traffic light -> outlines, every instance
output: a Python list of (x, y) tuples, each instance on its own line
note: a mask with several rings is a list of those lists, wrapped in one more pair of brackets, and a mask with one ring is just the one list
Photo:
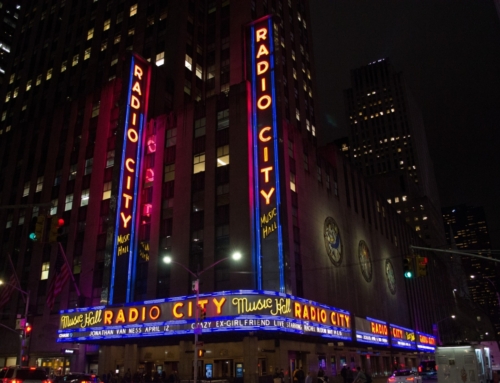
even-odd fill
[(201, 308), (200, 311), (200, 320), (202, 321), (206, 320), (207, 311), (206, 308)]
[(32, 330), (33, 328), (31, 324), (27, 323), (26, 324), (24, 328), (25, 338), (27, 339), (31, 336)]
[(197, 350), (198, 356), (199, 357), (203, 357), (205, 353), (205, 350), (203, 349), (199, 349)]
[(427, 272), (428, 258), (426, 257), (417, 256), (417, 277), (427, 276)]
[(62, 232), (62, 228), (64, 225), (64, 221), (62, 218), (52, 217), (51, 221), (51, 225), (49, 233), (49, 237), (48, 242), (50, 243), (54, 243), (58, 241), (58, 236), (63, 233)]
[(41, 215), (36, 218), (36, 220), (34, 232), (30, 233), (29, 238), (34, 241), (42, 241), (44, 232), (45, 224), (46, 217), (43, 215)]
[(405, 278), (407, 278), (409, 279), (413, 277), (413, 271), (412, 258), (410, 257), (405, 257), (403, 260), (403, 269)]

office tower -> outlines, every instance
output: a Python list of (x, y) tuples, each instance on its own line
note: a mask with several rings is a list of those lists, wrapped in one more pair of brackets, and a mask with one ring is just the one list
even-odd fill
[[(418, 362), (413, 350), (432, 353), (434, 340), (429, 334), (440, 310), (429, 310), (451, 294), (445, 283), (436, 285), (432, 277), (442, 267), (438, 260), (429, 263), (428, 276), (411, 282), (412, 301), (408, 302), (402, 262), (410, 243), (422, 243), (396, 212), (334, 148), (316, 148), (314, 72), (307, 1), (96, 1), (27, 1), (23, 6), (8, 75), (15, 74), (13, 83), (2, 87), (4, 120), (0, 121), (0, 228), (2, 277), (12, 275), (9, 254), (23, 291), (31, 293), (27, 316), (34, 326), (29, 348), (20, 348), (30, 362), (57, 371), (141, 371), (148, 374), (178, 371), (181, 379), (193, 379), (193, 355), (197, 355), (197, 376), (242, 378), (250, 383), (278, 368), (292, 370), (299, 366), (335, 373), (342, 364), (352, 360), (380, 372), (391, 370), (394, 357), (414, 367)], [(2, 320), (11, 326), (28, 305), (17, 292), (2, 308)], [(0, 357), (14, 358), (18, 338), (6, 331)], [(202, 342), (192, 347), (194, 329)], [(242, 255), (238, 262), (229, 259), (236, 251)], [(368, 351), (373, 343), (381, 351)]]
[(428, 150), (428, 146), (422, 116), (404, 80), (402, 73), (395, 70), (388, 59), (382, 59), (351, 71), (351, 81), (352, 87), (344, 92), (345, 103), (350, 130), (350, 148), (351, 158), (356, 167), (376, 186), (387, 199), (428, 244), (439, 246), (445, 241), (441, 223), (440, 205), (432, 163)]
[[(485, 257), (498, 258), (498, 254), (492, 252), (490, 239), (484, 207), (462, 204), (448, 207), (442, 209), (447, 242), (458, 250), (471, 252)], [(467, 283), (470, 296), (473, 302), (484, 310), (490, 318), (499, 337), (500, 333), (500, 322), (499, 279), (499, 269), (496, 263), (478, 258), (463, 256), (461, 258), (464, 271), (467, 278)]]

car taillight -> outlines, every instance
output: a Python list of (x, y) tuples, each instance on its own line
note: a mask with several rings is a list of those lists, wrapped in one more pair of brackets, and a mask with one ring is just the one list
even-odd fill
[(409, 377), (405, 379), (407, 380), (405, 381), (414, 381), (414, 377)]
[(49, 380), (43, 380), (42, 383), (51, 383), (51, 381)]
[(92, 383), (89, 381), (85, 381), (83, 380), (79, 383)]
[(396, 379), (392, 377), (391, 376), (388, 380), (392, 382), (396, 380)]
[(10, 378), (9, 383), (22, 383), (23, 381), (19, 379), (11, 379)]

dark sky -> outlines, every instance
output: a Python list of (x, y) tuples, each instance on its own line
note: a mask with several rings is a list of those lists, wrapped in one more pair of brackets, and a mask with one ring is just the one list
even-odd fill
[(500, 40), (500, 20), (492, 0), (310, 0), (320, 116), (326, 131), (319, 138), (322, 143), (348, 135), (342, 91), (350, 87), (350, 69), (362, 66), (380, 58), (389, 57), (396, 70), (401, 71), (423, 114), (431, 156), (433, 160), (442, 206), (465, 203), (485, 207), (493, 249), (500, 249)]

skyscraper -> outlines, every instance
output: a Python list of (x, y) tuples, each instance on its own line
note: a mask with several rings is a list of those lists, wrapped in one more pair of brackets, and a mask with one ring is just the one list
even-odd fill
[[(292, 371), (300, 366), (335, 374), (342, 364), (353, 361), (380, 373), (391, 370), (394, 359), (413, 367), (418, 363), (415, 351), (432, 352), (436, 344), (430, 333), (451, 290), (431, 277), (442, 267), (438, 259), (429, 263), (428, 277), (405, 283), (402, 262), (410, 243), (420, 243), (419, 238), (384, 199), (332, 148), (316, 148), (314, 72), (307, 1), (129, 1), (59, 2), (41, 1), (23, 3), (20, 26), (16, 31), (14, 57), (7, 74), (15, 80), (2, 88), (3, 105), (0, 126), (0, 172), (2, 271), (7, 276), (6, 254), (10, 253), (23, 290), (32, 292), (28, 318), (33, 324), (29, 362), (59, 371), (82, 370), (157, 373), (178, 371), (181, 379), (193, 378), (193, 354), (200, 359), (195, 370), (206, 377), (243, 377), (248, 383), (281, 367)], [(2, 319), (11, 324), (24, 304), (13, 299), (3, 308)], [(2, 358), (17, 353), (15, 337), (0, 352)], [(69, 264), (75, 280), (61, 274)], [(194, 331), (205, 343), (192, 345)], [(234, 264), (229, 256), (241, 252), (242, 259)], [(57, 289), (49, 290), (56, 276), (61, 275)], [(61, 344), (72, 356), (61, 359)], [(407, 301), (407, 284), (414, 299)], [(381, 351), (368, 351), (372, 344)], [(439, 310), (429, 310), (431, 301)]]
[[(443, 208), (443, 218), (448, 244), (452, 245), (459, 250), (473, 252), (486, 257), (498, 258), (498, 254), (492, 253), (490, 238), (486, 217), (483, 207), (462, 204)], [(499, 269), (496, 263), (478, 258), (462, 256), (462, 263), (467, 279), (468, 289), (473, 302), (487, 312), (496, 330), (498, 336), (500, 337), (500, 312)]]
[(351, 71), (351, 81), (352, 87), (344, 92), (347, 116), (350, 127), (350, 155), (354, 164), (381, 192), (387, 199), (428, 244), (439, 246), (444, 244), (444, 234), (441, 223), (439, 198), (432, 163), (429, 152), (422, 116), (404, 80), (403, 74), (394, 69), (389, 59), (382, 59)]

